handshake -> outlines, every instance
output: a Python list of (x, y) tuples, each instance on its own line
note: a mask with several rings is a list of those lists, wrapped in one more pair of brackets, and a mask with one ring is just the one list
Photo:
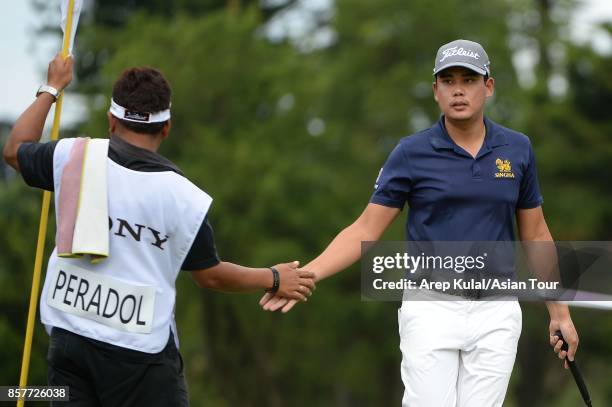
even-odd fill
[(260, 300), (259, 303), (262, 308), (267, 311), (276, 311), (281, 309), (284, 314), (289, 311), (298, 301), (302, 301), (306, 302), (316, 288), (315, 281), (316, 275), (312, 272), (299, 268), (299, 262), (295, 261), (290, 263), (279, 264), (271, 267), (273, 278), (272, 288), (268, 290)]

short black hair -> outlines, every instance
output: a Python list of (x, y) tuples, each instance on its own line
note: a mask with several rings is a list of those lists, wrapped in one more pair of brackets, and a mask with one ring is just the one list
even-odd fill
[[(124, 71), (113, 86), (112, 97), (116, 103), (128, 110), (143, 113), (155, 113), (169, 108), (171, 99), (171, 89), (168, 81), (159, 70), (149, 67), (134, 67)], [(118, 118), (119, 122), (128, 129), (137, 133), (154, 134), (160, 133), (167, 121), (156, 123), (139, 123), (125, 120)]]

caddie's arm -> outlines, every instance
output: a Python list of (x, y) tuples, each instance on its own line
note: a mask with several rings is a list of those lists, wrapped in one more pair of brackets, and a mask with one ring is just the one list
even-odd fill
[[(31, 105), (22, 113), (13, 126), (3, 150), (3, 156), (7, 164), (19, 171), (19, 166), (17, 158), (18, 149), (21, 144), (27, 142), (38, 142), (41, 138), (46, 118), (52, 105), (55, 101), (55, 97), (51, 93), (45, 92), (41, 92)], [(47, 85), (50, 86), (60, 92), (69, 85), (72, 79), (73, 65), (73, 58), (69, 57), (64, 60), (59, 53), (49, 64), (47, 79)]]
[[(545, 303), (550, 316), (549, 333), (549, 342), (560, 359), (565, 359), (566, 355), (569, 360), (573, 360), (576, 352), (579, 341), (578, 335), (571, 318), (568, 306), (558, 302), (550, 301)], [(521, 209), (517, 210), (517, 223), (520, 239), (526, 242), (532, 241), (541, 242), (551, 242), (550, 246), (545, 244), (535, 248), (535, 258), (529, 261), (534, 262), (551, 263), (550, 256), (556, 257), (556, 251), (554, 248), (553, 240), (545, 220), (541, 206), (538, 207), (530, 209)], [(563, 343), (555, 334), (556, 330), (560, 330), (563, 336), (567, 341), (569, 348), (567, 352), (560, 350)], [(564, 368), (568, 368), (567, 361)], [(532, 268), (539, 266), (536, 263)], [(552, 252), (547, 255), (548, 250)], [(546, 257), (546, 259), (540, 259), (538, 258)], [(556, 259), (553, 263), (557, 264)]]
[(278, 295), (296, 300), (306, 301), (315, 288), (314, 275), (311, 271), (298, 270), (299, 262), (295, 262), (276, 265), (272, 268), (251, 268), (227, 262), (222, 262), (212, 267), (191, 272), (192, 277), (200, 288), (207, 288), (220, 291), (239, 292), (239, 291), (268, 290), (274, 291)]
[[(345, 269), (357, 261), (361, 256), (361, 241), (377, 241), (388, 227), (400, 213), (400, 209), (376, 204), (370, 202), (356, 221), (340, 232), (320, 255), (303, 267), (303, 269), (314, 272), (316, 281), (329, 277)], [(282, 312), (287, 312), (295, 305), (295, 301), (291, 301), (278, 295), (274, 296), (268, 293), (260, 299), (260, 304), (266, 310), (275, 311), (283, 307)]]

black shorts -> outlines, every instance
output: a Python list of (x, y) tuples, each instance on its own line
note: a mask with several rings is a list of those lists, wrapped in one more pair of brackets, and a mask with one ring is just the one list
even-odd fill
[(69, 402), (53, 402), (52, 406), (110, 406), (189, 406), (189, 400), (183, 368), (183, 361), (171, 334), (167, 345), (160, 353), (153, 354), (127, 349), (87, 338), (59, 328), (52, 328), (48, 352), (48, 385), (69, 387)]

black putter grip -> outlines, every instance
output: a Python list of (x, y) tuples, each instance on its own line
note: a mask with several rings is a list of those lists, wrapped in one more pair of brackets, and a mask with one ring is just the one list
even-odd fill
[[(589, 393), (580, 370), (575, 360), (571, 361), (566, 357), (567, 363), (578, 387), (583, 399), (587, 406), (591, 406), (591, 402)], [(556, 330), (555, 334), (559, 339), (563, 341), (562, 350), (567, 352), (569, 347), (567, 343), (564, 339), (560, 330)]]

